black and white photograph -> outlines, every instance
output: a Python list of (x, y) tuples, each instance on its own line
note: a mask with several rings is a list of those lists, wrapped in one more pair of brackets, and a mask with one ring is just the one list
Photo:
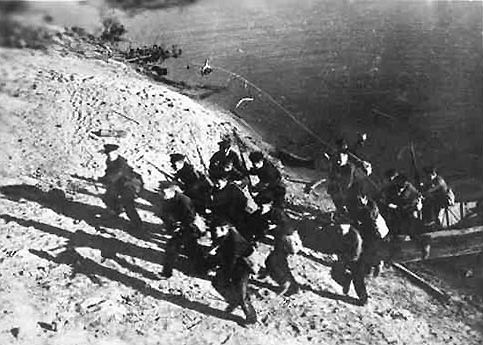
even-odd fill
[(0, 0), (0, 345), (483, 345), (483, 0)]

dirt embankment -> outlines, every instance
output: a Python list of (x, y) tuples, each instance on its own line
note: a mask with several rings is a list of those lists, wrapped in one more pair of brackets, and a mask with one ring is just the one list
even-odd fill
[[(273, 281), (254, 279), (251, 285), (255, 307), (259, 315), (259, 323), (246, 329), (240, 309), (231, 315), (224, 313), (225, 304), (206, 278), (192, 277), (182, 259), (170, 280), (159, 279), (167, 237), (161, 221), (155, 214), (157, 196), (154, 189), (163, 176), (151, 164), (169, 171), (168, 156), (170, 152), (184, 152), (199, 169), (203, 168), (197, 146), (205, 163), (209, 159), (221, 135), (238, 126), (247, 145), (264, 146), (262, 142), (225, 113), (207, 109), (162, 85), (154, 83), (122, 64), (82, 57), (56, 44), (47, 51), (23, 50), (0, 48), (0, 143), (2, 150), (0, 157), (1, 190), (0, 199), (0, 344), (13, 344), (317, 344), (481, 344), (483, 328), (480, 310), (461, 301), (445, 307), (390, 269), (376, 280), (369, 280), (370, 303), (365, 307), (355, 306), (355, 298), (341, 295), (341, 288), (330, 279), (329, 268), (331, 257), (317, 252), (324, 244), (315, 242), (316, 236), (311, 234), (323, 231), (310, 214), (314, 207), (327, 208), (330, 202), (301, 196), (301, 185), (289, 183), (289, 202), (307, 224), (304, 239), (305, 250), (290, 261), (302, 289), (298, 295), (284, 298), (277, 297)], [(149, 192), (137, 201), (141, 216), (151, 236), (150, 240), (136, 238), (127, 232), (127, 220), (108, 221), (98, 217), (104, 208), (100, 196), (103, 190), (90, 181), (103, 173), (104, 157), (98, 152), (104, 142), (118, 142), (121, 152), (144, 178)], [(106, 129), (126, 131), (123, 138), (99, 138), (91, 132)], [(104, 259), (100, 254), (105, 251), (118, 253), (112, 258)], [(266, 254), (270, 248), (270, 244), (262, 244), (259, 249)]]

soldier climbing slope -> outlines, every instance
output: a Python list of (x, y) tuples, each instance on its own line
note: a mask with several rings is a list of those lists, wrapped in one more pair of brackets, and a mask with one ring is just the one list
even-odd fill
[(250, 153), (249, 158), (253, 165), (253, 167), (249, 170), (249, 174), (257, 176), (260, 182), (253, 187), (253, 192), (258, 193), (257, 197), (263, 197), (271, 199), (274, 207), (283, 207), (285, 203), (285, 198), (286, 188), (282, 181), (282, 177), (280, 172), (270, 161), (266, 159), (260, 151)]
[(142, 222), (135, 208), (135, 199), (139, 194), (143, 187), (143, 182), (141, 176), (133, 171), (133, 168), (129, 166), (125, 158), (119, 155), (117, 151), (120, 146), (113, 144), (106, 144), (101, 152), (107, 154), (106, 163), (106, 168), (104, 176), (98, 179), (106, 186), (106, 191), (103, 200), (106, 205), (110, 215), (119, 215), (124, 209), (131, 222), (131, 229), (142, 234)]
[(338, 227), (341, 237), (341, 245), (338, 251), (339, 260), (333, 267), (331, 273), (333, 279), (343, 287), (343, 293), (348, 295), (350, 287), (352, 281), (359, 299), (359, 305), (364, 305), (367, 303), (368, 297), (365, 281), (365, 277), (369, 268), (366, 262), (363, 251), (363, 240), (358, 230), (350, 224), (340, 224)]
[(279, 284), (280, 288), (279, 295), (294, 294), (299, 291), (299, 287), (288, 265), (288, 256), (295, 254), (302, 248), (302, 243), (298, 234), (292, 222), (282, 209), (270, 207), (269, 215), (271, 222), (275, 227), (273, 231), (274, 237), (274, 248), (267, 257), (265, 261), (265, 265), (266, 269), (265, 274), (270, 276), (273, 280)]
[(190, 260), (197, 274), (203, 274), (205, 267), (203, 253), (201, 247), (197, 241), (201, 235), (201, 231), (195, 223), (196, 213), (194, 206), (190, 198), (183, 194), (176, 185), (168, 183), (160, 186), (163, 197), (166, 202), (162, 210), (162, 217), (171, 236), (167, 244), (163, 269), (161, 276), (168, 278), (172, 276), (173, 266), (182, 248)]
[(219, 147), (219, 150), (213, 154), (214, 155), (210, 158), (209, 167), (209, 174), (211, 178), (216, 176), (223, 172), (225, 163), (231, 161), (235, 170), (241, 172), (242, 174), (246, 174), (246, 169), (244, 169), (239, 156), (233, 149), (231, 140), (229, 137), (225, 137), (218, 143)]
[(346, 150), (344, 150), (337, 153), (336, 155), (331, 157), (331, 162), (329, 172), (329, 183), (327, 189), (328, 194), (330, 195), (336, 208), (336, 212), (342, 214), (347, 212), (348, 193), (354, 182), (355, 167), (349, 160), (349, 156)]
[(203, 214), (209, 202), (211, 196), (212, 186), (209, 180), (201, 173), (195, 170), (193, 166), (186, 161), (186, 157), (183, 155), (178, 153), (170, 154), (170, 160), (172, 167), (175, 172), (174, 178), (180, 184), (183, 191), (193, 202), (196, 208), (197, 212)]
[(215, 254), (212, 260), (219, 268), (213, 280), (213, 285), (217, 291), (219, 291), (228, 303), (226, 311), (231, 312), (240, 306), (245, 314), (247, 323), (255, 323), (257, 320), (256, 312), (250, 301), (248, 286), (250, 274), (253, 273), (248, 257), (254, 253), (254, 249), (248, 242), (231, 224), (224, 220), (219, 219), (215, 225), (218, 246), (215, 250)]
[(440, 225), (439, 218), (439, 214), (443, 208), (450, 206), (454, 203), (454, 195), (452, 191), (448, 186), (446, 182), (438, 173), (434, 167), (430, 166), (424, 168), (425, 177), (422, 184), (422, 189), (424, 200), (423, 199), (422, 217), (426, 225), (434, 224), (438, 226)]

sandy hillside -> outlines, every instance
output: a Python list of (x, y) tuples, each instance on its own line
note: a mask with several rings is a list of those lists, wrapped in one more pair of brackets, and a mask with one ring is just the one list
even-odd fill
[[(218, 138), (238, 124), (226, 114), (207, 109), (162, 85), (153, 83), (121, 63), (84, 58), (58, 47), (47, 52), (0, 48), (0, 161), (1, 186), (0, 193), (0, 344), (318, 344), (481, 344), (483, 331), (482, 314), (477, 308), (458, 298), (457, 292), (445, 286), (453, 297), (453, 302), (446, 307), (390, 269), (379, 278), (368, 282), (371, 298), (367, 307), (356, 306), (354, 298), (341, 295), (341, 288), (329, 278), (331, 256), (318, 253), (323, 244), (314, 242), (310, 233), (304, 233), (305, 250), (290, 262), (303, 289), (298, 295), (282, 298), (276, 296), (274, 283), (268, 279), (261, 281), (254, 279), (251, 286), (260, 321), (255, 325), (244, 327), (241, 309), (230, 315), (223, 312), (226, 305), (207, 279), (192, 277), (182, 259), (170, 280), (159, 279), (167, 237), (161, 221), (155, 214), (157, 196), (153, 189), (163, 177), (150, 163), (169, 171), (168, 154), (177, 151), (186, 153), (194, 164), (201, 168), (200, 156), (196, 149), (198, 144), (205, 163), (215, 149)], [(103, 173), (104, 157), (98, 152), (104, 142), (118, 142), (121, 146), (121, 152), (145, 179), (148, 191), (137, 202), (149, 239), (137, 238), (127, 232), (127, 218), (109, 222), (99, 217), (104, 207), (99, 197), (104, 189), (91, 181)], [(308, 200), (313, 206), (316, 201), (302, 196), (300, 185), (289, 184), (290, 201), (306, 221), (318, 232), (317, 221), (304, 206)], [(100, 138), (92, 133), (102, 129), (124, 130), (127, 135), (122, 138)], [(262, 145), (252, 133), (239, 128), (249, 145)], [(266, 254), (271, 246), (265, 243), (259, 250)], [(116, 255), (108, 260), (100, 255), (105, 252)]]

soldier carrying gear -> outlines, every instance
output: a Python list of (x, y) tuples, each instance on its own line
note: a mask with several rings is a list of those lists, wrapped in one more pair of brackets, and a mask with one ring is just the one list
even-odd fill
[(440, 226), (438, 216), (442, 209), (451, 205), (454, 201), (454, 195), (443, 178), (438, 173), (434, 167), (424, 167), (425, 178), (422, 185), (424, 201), (423, 202), (422, 214), (425, 224), (430, 224), (434, 223)]
[(348, 194), (349, 190), (354, 182), (355, 166), (349, 161), (349, 157), (347, 151), (341, 151), (331, 157), (331, 162), (329, 172), (329, 183), (327, 189), (328, 194), (330, 195), (336, 208), (336, 212), (343, 213), (347, 212)]
[(163, 197), (166, 202), (162, 210), (163, 218), (172, 237), (169, 240), (167, 244), (163, 269), (161, 276), (168, 278), (172, 276), (172, 270), (179, 253), (182, 248), (192, 263), (196, 272), (200, 274), (205, 272), (205, 264), (202, 249), (196, 240), (201, 236), (201, 232), (195, 223), (196, 213), (194, 206), (190, 198), (182, 193), (177, 185), (171, 184), (167, 184), (160, 187)]
[(229, 182), (227, 176), (223, 174), (214, 177), (215, 186), (212, 197), (212, 201), (209, 207), (213, 213), (213, 216), (227, 220), (237, 227), (244, 223), (247, 214), (246, 210), (247, 204), (247, 199), (242, 190), (235, 184)]
[(253, 271), (250, 265), (248, 257), (254, 254), (254, 249), (242, 235), (229, 223), (223, 220), (219, 220), (215, 225), (215, 229), (217, 236), (219, 245), (216, 249), (216, 253), (214, 257), (216, 264), (220, 266), (213, 280), (213, 285), (218, 292), (220, 292), (228, 303), (226, 311), (230, 313), (240, 306), (245, 314), (247, 323), (255, 323), (257, 320), (256, 312), (250, 301), (248, 289), (248, 283), (250, 275)]
[(226, 175), (229, 182), (232, 182), (236, 184), (242, 189), (243, 189), (248, 186), (249, 183), (248, 176), (235, 168), (234, 165), (233, 161), (231, 159), (227, 159), (223, 165), (222, 170), (222, 174)]
[(288, 265), (288, 259), (289, 255), (296, 254), (302, 246), (300, 239), (297, 232), (294, 227), (292, 222), (282, 209), (274, 208), (269, 211), (271, 223), (276, 227), (273, 231), (274, 237), (274, 248), (267, 257), (265, 261), (265, 265), (266, 269), (265, 274), (270, 276), (280, 287), (279, 295), (294, 294), (299, 291), (299, 287)]
[(342, 224), (338, 225), (341, 237), (341, 245), (337, 253), (339, 260), (332, 268), (331, 273), (332, 278), (343, 287), (343, 293), (348, 295), (352, 281), (359, 299), (359, 304), (364, 305), (367, 303), (368, 297), (365, 281), (365, 276), (367, 275), (369, 267), (365, 259), (363, 248), (363, 240), (358, 230), (349, 224)]
[(258, 193), (258, 196), (263, 196), (273, 200), (273, 206), (275, 207), (282, 208), (285, 203), (285, 198), (286, 188), (282, 181), (282, 177), (280, 172), (269, 160), (264, 157), (262, 152), (258, 151), (250, 153), (249, 158), (253, 165), (253, 167), (249, 170), (248, 174), (257, 176), (260, 182), (252, 188), (254, 192)]
[(186, 157), (183, 155), (178, 153), (170, 154), (170, 160), (173, 170), (175, 170), (175, 178), (181, 185), (184, 192), (193, 202), (198, 212), (199, 213), (203, 214), (210, 200), (212, 188), (210, 181), (202, 174), (194, 169), (194, 167), (186, 161)]
[(380, 213), (377, 204), (371, 199), (361, 190), (357, 194), (357, 208), (354, 215), (355, 217), (353, 220), (360, 232), (363, 240), (365, 256), (369, 264), (375, 268), (374, 272), (374, 276), (379, 275), (382, 267), (381, 251), (384, 245), (384, 240), (388, 238), (388, 234), (389, 230), (384, 219)]
[(224, 172), (224, 166), (227, 161), (232, 161), (234, 170), (241, 172), (242, 174), (246, 174), (246, 170), (241, 162), (240, 158), (237, 153), (233, 150), (232, 145), (231, 139), (229, 137), (225, 137), (218, 143), (219, 147), (219, 150), (213, 154), (214, 155), (210, 158), (209, 169), (209, 173), (210, 177), (214, 177)]
[(140, 175), (133, 171), (133, 168), (129, 166), (125, 158), (119, 155), (117, 150), (120, 146), (113, 144), (106, 144), (101, 152), (107, 154), (105, 175), (98, 180), (106, 185), (106, 191), (103, 197), (103, 200), (107, 207), (110, 214), (114, 215), (118, 215), (124, 210), (131, 222), (132, 229), (136, 231), (140, 231), (142, 226), (142, 222), (135, 208), (135, 199), (139, 194), (143, 187), (143, 182)]

